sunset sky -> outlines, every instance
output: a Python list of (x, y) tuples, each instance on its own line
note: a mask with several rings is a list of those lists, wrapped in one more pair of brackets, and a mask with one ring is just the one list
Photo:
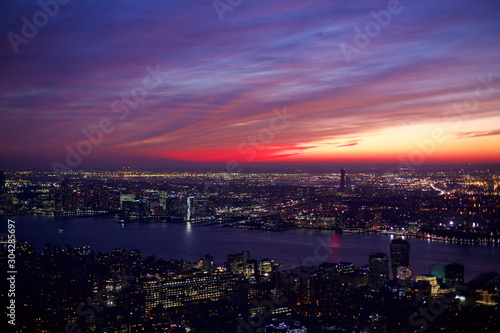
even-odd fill
[(331, 1), (317, 0), (229, 1), (225, 0), (111, 1), (60, 1), (59, 8), (48, 6), (48, 15), (36, 1), (3, 0), (0, 6), (0, 168), (52, 168), (55, 162), (70, 168), (133, 166), (170, 167), (193, 163), (262, 162), (336, 162), (430, 163), (445, 162), (500, 163), (500, 0), (420, 1)]

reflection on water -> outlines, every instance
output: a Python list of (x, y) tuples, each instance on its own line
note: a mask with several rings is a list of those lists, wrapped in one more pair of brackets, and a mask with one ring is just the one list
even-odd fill
[[(172, 259), (197, 260), (207, 254), (212, 254), (217, 264), (225, 261), (229, 253), (236, 251), (249, 250), (254, 259), (270, 258), (282, 263), (285, 268), (296, 266), (299, 258), (308, 260), (315, 259), (315, 253), (320, 253), (322, 258), (326, 258), (318, 247), (323, 243), (330, 247), (328, 261), (333, 262), (348, 261), (358, 266), (367, 265), (369, 254), (373, 252), (384, 252), (388, 254), (391, 237), (371, 234), (346, 234), (340, 235), (330, 231), (299, 230), (287, 232), (266, 232), (255, 230), (234, 229), (221, 226), (200, 226), (189, 224), (169, 224), (165, 223), (147, 224), (134, 223), (122, 225), (111, 219), (102, 219), (82, 218), (57, 220), (50, 218), (25, 216), (10, 218), (16, 221), (16, 233), (19, 238), (30, 242), (41, 252), (45, 243), (69, 244), (73, 247), (87, 245), (91, 246), (95, 251), (108, 252), (115, 248), (121, 247), (128, 250), (136, 248), (141, 250), (143, 257), (156, 254), (157, 258)], [(409, 238), (411, 246), (410, 262), (414, 269), (415, 274), (425, 274), (429, 272), (429, 266), (442, 260), (450, 258), (454, 260), (458, 258), (465, 266), (466, 281), (481, 272), (498, 270), (500, 266), (500, 247), (495, 245), (452, 244), (434, 241)], [(7, 232), (7, 218), (2, 217), (2, 234)], [(63, 229), (64, 233), (59, 233), (57, 229)]]
[(185, 246), (187, 246), (191, 247), (192, 245), (192, 224), (189, 222), (188, 222), (185, 227), (183, 234), (184, 234), (184, 242)]

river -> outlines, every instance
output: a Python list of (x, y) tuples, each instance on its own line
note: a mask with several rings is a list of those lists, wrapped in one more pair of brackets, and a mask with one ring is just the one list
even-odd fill
[[(10, 217), (16, 222), (16, 235), (19, 239), (31, 242), (37, 251), (42, 251), (45, 243), (69, 244), (73, 247), (88, 245), (95, 251), (108, 252), (115, 248), (121, 247), (127, 250), (139, 249), (144, 257), (155, 254), (158, 258), (196, 261), (208, 253), (214, 257), (216, 264), (224, 262), (229, 253), (249, 250), (252, 258), (258, 259), (269, 258), (283, 264), (283, 268), (290, 268), (302, 264), (328, 261), (333, 262), (348, 261), (357, 266), (367, 265), (370, 252), (386, 252), (389, 256), (389, 246), (392, 236), (372, 234), (337, 234), (332, 231), (306, 230), (297, 230), (285, 232), (275, 232), (230, 228), (219, 225), (201, 226), (186, 224), (154, 223), (146, 224), (134, 223), (123, 225), (117, 223), (111, 218), (81, 218), (59, 219), (31, 216)], [(443, 260), (458, 260), (465, 265), (465, 282), (482, 272), (493, 271), (500, 272), (500, 246), (488, 244), (456, 244), (412, 238), (407, 238), (411, 246), (410, 259), (414, 274), (427, 274), (431, 265)], [(7, 233), (7, 218), (2, 216), (0, 233)]]

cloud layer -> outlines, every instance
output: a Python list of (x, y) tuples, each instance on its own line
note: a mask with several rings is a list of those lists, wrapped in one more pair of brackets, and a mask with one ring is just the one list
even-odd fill
[[(498, 151), (486, 147), (499, 143), (498, 128), (500, 97), (500, 42), (498, 38), (500, 2), (464, 0), (441, 3), (433, 1), (319, 1), (309, 0), (243, 1), (231, 11), (224, 12), (222, 22), (211, 1), (178, 0), (172, 1), (68, 2), (40, 28), (35, 36), (13, 47), (12, 33), (23, 38), (23, 24), (43, 17), (37, 14), (42, 9), (36, 1), (11, 1), (4, 1), (0, 10), (1, 33), (0, 50), (0, 152), (2, 167), (17, 165), (49, 168), (53, 160), (64, 162), (68, 145), (74, 149), (86, 138), (82, 131), (98, 128), (102, 119), (110, 118), (113, 128), (83, 161), (102, 167), (144, 159), (159, 164), (177, 161), (222, 162), (233, 160), (245, 162), (258, 161), (359, 160), (363, 159), (393, 161), (418, 149), (418, 140), (426, 140), (436, 127), (451, 135), (433, 151), (427, 160), (469, 160), (473, 148), (475, 160), (500, 161)], [(282, 126), (269, 124), (284, 106), (293, 117)], [(358, 50), (347, 60), (340, 45), (347, 45)], [(365, 32), (369, 42), (362, 45), (358, 28)], [(388, 23), (387, 6), (397, 6)], [(158, 85), (147, 68), (157, 69)], [(375, 16), (385, 18), (377, 31)], [(458, 141), (470, 140), (466, 146)]]

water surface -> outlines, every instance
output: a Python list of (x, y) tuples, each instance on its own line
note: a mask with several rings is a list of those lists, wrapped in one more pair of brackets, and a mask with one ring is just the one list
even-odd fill
[[(137, 248), (146, 256), (155, 254), (158, 258), (194, 261), (207, 254), (212, 255), (217, 263), (225, 261), (229, 253), (249, 250), (252, 257), (256, 259), (270, 258), (282, 263), (285, 269), (305, 263), (328, 261), (332, 262), (349, 261), (359, 266), (368, 264), (368, 255), (373, 252), (384, 252), (388, 254), (391, 236), (371, 234), (344, 234), (340, 235), (330, 231), (298, 230), (286, 232), (272, 232), (231, 228), (220, 226), (193, 226), (186, 224), (155, 223), (147, 224), (133, 223), (125, 225), (118, 224), (111, 218), (82, 218), (60, 219), (30, 216), (10, 217), (16, 221), (16, 235), (21, 239), (31, 242), (37, 251), (42, 251), (45, 243), (69, 244), (73, 247), (88, 245), (96, 251), (107, 252), (119, 247), (129, 250)], [(446, 259), (459, 260), (465, 267), (465, 276), (466, 282), (481, 272), (492, 271), (500, 272), (500, 245), (474, 245), (456, 244), (410, 238), (406, 240), (411, 244), (410, 261), (415, 274), (428, 274), (430, 265)], [(7, 217), (1, 217), (2, 225), (0, 232), (7, 233)]]

